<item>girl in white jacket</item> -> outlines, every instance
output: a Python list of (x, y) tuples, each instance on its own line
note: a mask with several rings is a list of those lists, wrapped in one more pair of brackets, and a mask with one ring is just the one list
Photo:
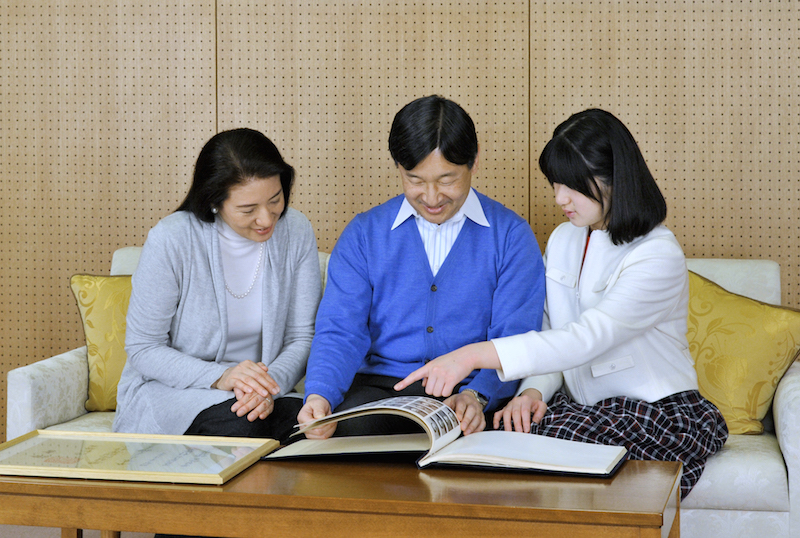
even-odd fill
[(665, 225), (666, 204), (631, 133), (615, 116), (602, 110), (590, 109), (574, 115), (559, 126), (540, 156), (539, 165), (554, 189), (556, 202), (569, 220), (552, 233), (545, 252), (547, 297), (543, 330), (470, 345), (438, 358), (411, 374), (397, 388), (422, 378), (428, 394), (446, 397), (466, 374), (477, 368), (496, 368), (502, 380), (525, 378), (516, 398), (494, 416), (494, 427), (576, 440), (627, 447), (629, 458), (683, 462), (682, 496), (687, 495), (702, 473), (706, 459), (722, 447), (729, 433), (719, 409), (699, 394), (696, 374), (686, 338), (689, 290), (688, 275), (681, 246)]

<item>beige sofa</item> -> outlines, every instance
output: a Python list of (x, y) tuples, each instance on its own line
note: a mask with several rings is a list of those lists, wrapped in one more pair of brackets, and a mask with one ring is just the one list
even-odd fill
[[(800, 364), (794, 363), (778, 384), (770, 420), (765, 420), (768, 429), (762, 435), (732, 435), (723, 450), (709, 460), (704, 474), (693, 491), (681, 505), (681, 535), (685, 538), (743, 537), (747, 536), (776, 537), (800, 536)], [(32, 430), (48, 428), (67, 430), (110, 431), (114, 412), (88, 413), (84, 407), (88, 389), (88, 368), (86, 346), (28, 365), (8, 373), (8, 407), (7, 438), (11, 439)], [(689, 259), (689, 268), (731, 291), (772, 304), (780, 304), (780, 273), (777, 263), (760, 260)], [(139, 247), (129, 247), (116, 252), (113, 256), (111, 274), (130, 274), (138, 262)], [(327, 254), (320, 253), (320, 263), (323, 279), (326, 273)]]

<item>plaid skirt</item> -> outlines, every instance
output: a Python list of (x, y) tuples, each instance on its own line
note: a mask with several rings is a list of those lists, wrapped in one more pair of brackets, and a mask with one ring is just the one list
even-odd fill
[(594, 405), (584, 405), (574, 402), (564, 392), (556, 392), (540, 425), (533, 424), (531, 433), (560, 438), (606, 445), (625, 446), (628, 450), (628, 459), (643, 460), (678, 461), (683, 464), (681, 483), (681, 498), (686, 497), (701, 475), (707, 458), (722, 448), (728, 436), (728, 430), (724, 419), (718, 409), (695, 390), (678, 393), (652, 403), (622, 396), (604, 400)]

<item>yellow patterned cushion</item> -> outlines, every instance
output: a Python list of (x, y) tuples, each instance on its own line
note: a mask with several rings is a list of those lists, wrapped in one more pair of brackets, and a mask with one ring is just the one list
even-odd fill
[(131, 292), (131, 276), (104, 276), (74, 275), (69, 283), (78, 304), (83, 324), (88, 352), (89, 372), (89, 396), (85, 406), (88, 411), (114, 411), (116, 407), (117, 385), (127, 357), (124, 347), (127, 311)]
[(762, 420), (768, 411), (778, 382), (800, 351), (800, 311), (764, 303), (731, 293), (714, 283), (690, 271), (690, 296), (687, 335), (691, 352), (694, 358), (701, 394), (717, 406), (725, 418), (730, 434), (758, 434), (763, 432)]

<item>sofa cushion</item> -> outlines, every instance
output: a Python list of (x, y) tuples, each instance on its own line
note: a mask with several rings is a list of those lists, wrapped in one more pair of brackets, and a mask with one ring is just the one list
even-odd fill
[(112, 411), (116, 409), (117, 385), (127, 358), (124, 347), (127, 311), (131, 292), (131, 276), (106, 276), (74, 275), (70, 282), (73, 293), (77, 301), (85, 334), (89, 367), (89, 385), (88, 398), (85, 405), (88, 411)]
[(113, 421), (116, 413), (110, 410), (105, 412), (91, 412), (66, 422), (45, 428), (49, 430), (71, 431), (86, 432), (109, 433), (113, 431)]
[(731, 293), (705, 278), (690, 271), (690, 294), (687, 337), (695, 365), (701, 394), (712, 402), (721, 410), (731, 434), (762, 433), (764, 428), (761, 422), (770, 407), (777, 383), (800, 351), (800, 311), (768, 304)]
[(702, 476), (688, 496), (681, 501), (681, 510), (694, 508), (751, 511), (786, 511), (790, 509), (787, 471), (776, 436), (769, 433), (761, 435), (731, 435), (722, 449), (708, 459)]
[(781, 305), (781, 289), (780, 266), (776, 261), (764, 259), (699, 258), (686, 258), (686, 263), (689, 270), (714, 282), (730, 292), (770, 304)]
[(681, 505), (680, 516), (680, 538), (749, 538), (753, 537), (766, 538), (791, 537), (790, 526), (790, 520), (791, 512), (719, 510), (701, 509), (685, 509)]

